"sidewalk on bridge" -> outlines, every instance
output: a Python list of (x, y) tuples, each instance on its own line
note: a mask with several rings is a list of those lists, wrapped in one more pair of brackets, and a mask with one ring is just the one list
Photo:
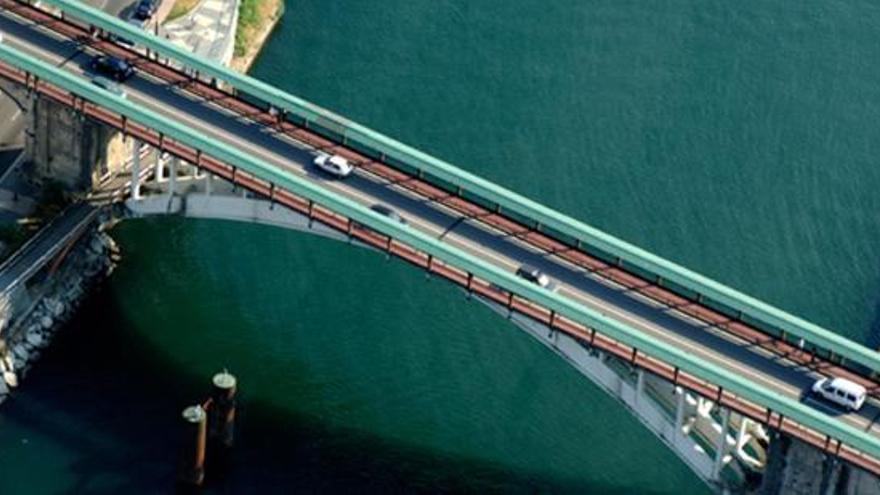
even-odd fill
[(193, 10), (186, 15), (163, 25), (162, 29), (166, 38), (190, 50), (197, 55), (227, 65), (231, 62), (234, 51), (236, 30), (238, 22), (238, 13), (240, 0), (202, 0)]

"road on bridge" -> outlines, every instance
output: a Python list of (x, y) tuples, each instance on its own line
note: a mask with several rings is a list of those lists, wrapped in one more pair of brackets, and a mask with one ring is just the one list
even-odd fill
[[(419, 230), (510, 272), (527, 263), (540, 268), (553, 278), (558, 293), (655, 338), (763, 386), (781, 395), (803, 401), (803, 393), (820, 374), (763, 349), (627, 290), (594, 273), (590, 273), (556, 256), (539, 250), (517, 238), (497, 231), (400, 186), (361, 170), (347, 180), (336, 180), (318, 172), (311, 164), (315, 150), (186, 93), (150, 76), (138, 75), (124, 85), (128, 100), (147, 109), (168, 116), (211, 138), (247, 152), (264, 161), (367, 206), (381, 203), (392, 207), (408, 220), (410, 227)], [(89, 78), (86, 67), (92, 54), (90, 50), (41, 29), (35, 29), (26, 22), (7, 13), (0, 16), (0, 29), (5, 35), (5, 43), (34, 57)], [(873, 397), (859, 413), (846, 413), (817, 407), (842, 421), (877, 436), (875, 423), (880, 411), (880, 403)]]

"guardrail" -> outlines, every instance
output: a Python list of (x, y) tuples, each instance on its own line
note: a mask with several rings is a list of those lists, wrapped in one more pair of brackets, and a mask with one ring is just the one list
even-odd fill
[(244, 153), (234, 147), (213, 140), (189, 128), (110, 93), (73, 74), (0, 43), (0, 60), (130, 120), (139, 123), (192, 148), (236, 167), (260, 179), (276, 185), (369, 227), (510, 292), (515, 293), (572, 320), (596, 329), (626, 345), (659, 359), (686, 372), (715, 384), (727, 391), (764, 406), (806, 427), (830, 436), (870, 456), (880, 459), (880, 439), (807, 406), (756, 384), (713, 364), (705, 362), (679, 349), (645, 335), (614, 319), (605, 316), (557, 294), (539, 287), (495, 266), (482, 261), (463, 251), (378, 214), (366, 207)]
[(653, 274), (718, 303), (736, 312), (741, 312), (763, 323), (865, 366), (872, 371), (880, 371), (880, 354), (862, 345), (660, 257), (477, 176), (279, 89), (210, 61), (199, 59), (185, 49), (145, 32), (76, 0), (42, 0), (43, 4), (55, 6), (63, 12), (89, 24), (124, 37), (157, 53), (182, 63), (190, 69), (227, 83), (239, 91), (284, 112), (339, 134), (345, 142), (354, 142), (373, 151), (383, 160), (388, 157), (440, 179), (532, 221), (539, 225), (583, 243), (635, 267)]

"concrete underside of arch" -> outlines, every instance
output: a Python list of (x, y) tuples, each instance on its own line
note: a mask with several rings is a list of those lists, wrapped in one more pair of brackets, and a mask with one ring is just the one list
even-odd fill
[[(873, 475), (825, 456), (809, 446), (765, 430), (761, 425), (732, 411), (721, 408), (710, 401), (592, 348), (588, 345), (519, 314), (509, 314), (506, 308), (478, 299), (550, 349), (619, 402), (670, 449), (713, 490), (723, 493), (802, 494), (880, 494), (880, 481)], [(191, 167), (169, 160), (170, 169), (156, 159), (153, 180), (144, 182), (136, 199), (128, 199), (125, 204), (131, 216), (176, 215), (188, 217), (255, 223), (314, 234), (364, 247), (368, 247), (299, 213), (237, 189), (227, 182), (199, 174)]]
[[(478, 299), (550, 349), (619, 402), (670, 449), (711, 488), (720, 493), (805, 494), (880, 494), (880, 482), (875, 476), (825, 456), (809, 446), (779, 435), (767, 433), (761, 425), (654, 376), (632, 367), (627, 363), (592, 348), (588, 345), (519, 314), (509, 314), (506, 308)], [(160, 178), (152, 183), (153, 190), (138, 198), (125, 201), (131, 216), (178, 215), (193, 218), (247, 222), (300, 231), (366, 247), (342, 234), (291, 210), (236, 190), (227, 183), (208, 178), (171, 181)]]
[[(518, 314), (508, 315), (505, 308), (479, 300), (551, 349), (605, 391), (614, 397), (683, 460), (700, 478), (719, 491), (726, 489), (739, 492), (746, 488), (746, 473), (760, 473), (766, 460), (763, 447), (753, 431), (757, 425), (744, 424), (744, 419), (734, 414), (727, 416), (708, 402), (649, 374), (641, 374), (621, 361), (592, 350), (587, 346), (559, 332), (550, 333), (547, 327)], [(247, 222), (289, 229), (318, 235), (345, 242), (351, 242), (346, 236), (319, 223), (310, 221), (303, 215), (265, 200), (227, 191), (221, 194), (201, 192), (192, 187), (182, 195), (169, 195), (162, 186), (162, 191), (125, 202), (131, 216), (176, 215), (192, 218)], [(737, 455), (738, 451), (751, 452), (750, 464)], [(714, 454), (721, 450), (721, 460)]]

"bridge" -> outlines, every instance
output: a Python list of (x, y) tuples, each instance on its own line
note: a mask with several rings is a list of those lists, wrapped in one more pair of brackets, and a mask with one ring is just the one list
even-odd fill
[[(208, 211), (224, 204), (215, 191), (245, 192), (252, 209), (247, 215), (271, 223), (297, 223), (302, 230), (323, 229), (324, 233), (367, 246), (451, 282), (527, 330), (577, 366), (608, 365), (608, 359), (629, 371), (607, 388), (631, 386), (630, 408), (639, 408), (647, 389), (655, 387), (655, 402), (670, 410), (671, 433), (660, 434), (705, 479), (723, 486), (722, 469), (730, 461), (728, 435), (736, 415), (740, 431), (733, 443), (739, 451), (748, 422), (810, 446), (833, 463), (839, 460), (866, 472), (880, 476), (880, 435), (875, 420), (880, 414), (879, 353), (629, 244), (556, 211), (257, 80), (193, 56), (182, 49), (73, 0), (44, 0), (35, 6), (23, 0), (0, 0), (0, 77), (33, 97), (51, 101), (121, 133), (135, 141), (130, 180), (126, 184), (127, 207), (141, 213)], [(871, 397), (860, 411), (847, 414), (811, 400), (803, 393), (821, 376), (843, 376), (866, 386)], [(97, 53), (131, 60), (139, 73), (124, 85), (125, 98), (92, 85), (86, 64)], [(336, 181), (310, 166), (317, 153), (340, 154), (356, 165), (354, 176)], [(710, 422), (694, 426), (697, 435), (682, 447), (680, 440), (689, 398)], [(554, 280), (546, 289), (517, 277), (514, 271), (525, 263), (539, 268)], [(155, 188), (144, 181), (143, 146), (154, 149)], [(409, 221), (404, 225), (370, 210), (375, 203), (391, 206)], [(691, 459), (685, 451), (696, 448), (715, 454), (706, 462)], [(193, 170), (187, 181), (192, 196), (181, 194), (181, 169)], [(133, 41), (135, 47), (115, 43), (118, 37)]]

